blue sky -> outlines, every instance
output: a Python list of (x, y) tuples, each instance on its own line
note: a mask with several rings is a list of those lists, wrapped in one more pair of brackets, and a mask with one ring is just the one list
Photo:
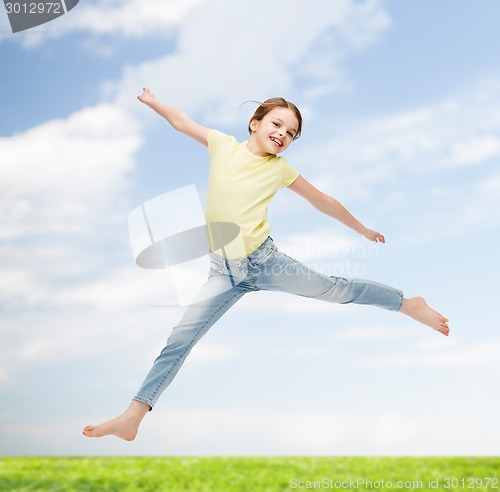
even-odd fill
[[(499, 455), (500, 432), (498, 383), (500, 340), (494, 308), (497, 296), (500, 189), (500, 108), (499, 3), (491, 0), (478, 3), (457, 0), (407, 2), (336, 0), (253, 2), (251, 7), (227, 0), (159, 1), (84, 1), (64, 17), (24, 33), (10, 34), (6, 13), (0, 8), (1, 111), (0, 116), (0, 262), (0, 455), (276, 455), (440, 455)], [(408, 295), (423, 295), (450, 319), (452, 335), (447, 339), (397, 314), (362, 306), (336, 306), (274, 293), (247, 295), (200, 341), (132, 444), (109, 438), (94, 441), (80, 436), (83, 426), (112, 418), (126, 407), (183, 310), (153, 307), (169, 296), (166, 272), (139, 269), (134, 263), (127, 226), (128, 214), (143, 201), (194, 183), (203, 203), (208, 174), (206, 149), (175, 131), (135, 99), (145, 85), (160, 99), (180, 107), (202, 123), (245, 139), (252, 106), (240, 103), (281, 95), (295, 102), (304, 113), (303, 136), (286, 151), (286, 157), (311, 183), (340, 200), (367, 226), (385, 233), (387, 244), (375, 246), (319, 212), (287, 189), (277, 194), (270, 208), (272, 235), (280, 249), (327, 273), (362, 276), (401, 288)]]

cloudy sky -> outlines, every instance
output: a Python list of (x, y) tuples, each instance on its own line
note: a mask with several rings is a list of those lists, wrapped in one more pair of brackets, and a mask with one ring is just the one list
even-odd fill
[[(50, 24), (12, 35), (4, 9), (0, 7), (0, 253), (0, 455), (65, 455), (323, 455), (498, 455), (500, 448), (500, 398), (498, 392), (500, 337), (496, 315), (500, 210), (500, 30), (500, 4), (493, 0), (471, 1), (287, 0), (242, 2), (220, 0), (87, 0)], [(128, 216), (140, 204), (175, 189), (194, 184), (203, 204), (208, 173), (206, 148), (177, 133), (135, 98), (148, 85), (158, 98), (181, 108), (203, 124), (245, 139), (253, 105), (241, 103), (280, 95), (297, 103), (304, 115), (303, 136), (288, 149), (285, 156), (305, 178), (346, 205), (366, 226), (383, 232), (388, 243), (376, 246), (317, 211), (289, 190), (280, 191), (270, 207), (272, 235), (280, 249), (329, 274), (366, 277), (401, 288), (407, 296), (420, 295), (450, 318), (451, 336), (447, 339), (401, 315), (369, 307), (329, 305), (274, 292), (246, 295), (202, 340), (152, 412), (145, 418), (138, 440), (127, 444), (111, 437), (95, 441), (81, 436), (82, 427), (114, 417), (126, 407), (184, 309), (165, 306), (172, 293), (167, 272), (137, 268), (129, 239)]]

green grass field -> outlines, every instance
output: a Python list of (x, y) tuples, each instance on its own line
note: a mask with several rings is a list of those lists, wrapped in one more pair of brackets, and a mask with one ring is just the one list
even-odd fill
[(406, 457), (397, 458), (333, 457), (212, 458), (176, 457), (154, 458), (148, 457), (96, 458), (31, 458), (5, 457), (0, 459), (0, 492), (37, 491), (76, 491), (123, 492), (127, 491), (156, 492), (162, 491), (227, 492), (272, 492), (298, 490), (469, 490), (491, 491), (500, 490), (500, 458), (475, 458), (453, 457), (420, 458)]

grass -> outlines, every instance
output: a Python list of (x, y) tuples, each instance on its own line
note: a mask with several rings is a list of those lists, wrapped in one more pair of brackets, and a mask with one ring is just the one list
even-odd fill
[(59, 458), (0, 457), (0, 492), (43, 491), (80, 492), (87, 491), (110, 492), (178, 492), (182, 491), (205, 492), (276, 492), (298, 490), (458, 490), (492, 491), (500, 490), (500, 458), (488, 457), (479, 458), (451, 457), (420, 458), (414, 457), (389, 458), (351, 457), (286, 457), (256, 458), (167, 457), (81, 458), (77, 457)]

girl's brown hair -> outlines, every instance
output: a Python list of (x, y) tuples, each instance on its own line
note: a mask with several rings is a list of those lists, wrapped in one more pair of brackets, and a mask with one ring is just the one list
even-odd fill
[[(274, 97), (276, 98), (271, 98), (261, 103), (258, 102), (259, 106), (251, 118), (249, 123), (248, 130), (251, 136), (252, 132), (250, 127), (250, 123), (254, 120), (261, 121), (272, 109), (276, 107), (280, 107), (287, 108), (293, 111), (298, 121), (298, 126), (297, 131), (294, 137), (294, 140), (300, 137), (302, 126), (302, 116), (298, 108), (292, 103), (280, 97)], [(247, 101), (250, 102), (255, 102), (257, 101)]]

